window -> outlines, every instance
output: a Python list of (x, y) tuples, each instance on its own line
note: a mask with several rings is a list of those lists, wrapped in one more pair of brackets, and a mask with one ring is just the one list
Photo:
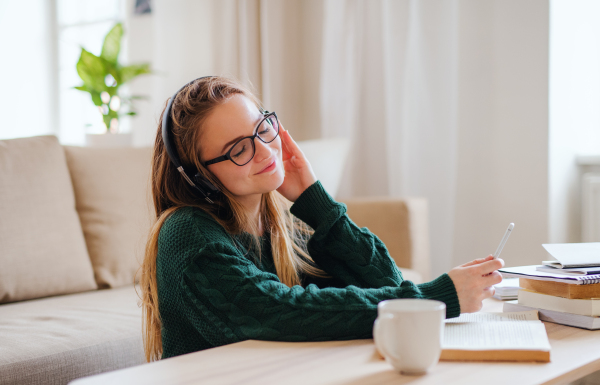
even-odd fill
[[(101, 115), (90, 99), (90, 95), (72, 88), (82, 84), (76, 70), (76, 65), (82, 47), (99, 56), (104, 37), (116, 22), (123, 21), (125, 13), (124, 0), (57, 0), (58, 55), (58, 80), (59, 116), (58, 134), (62, 144), (83, 145), (86, 132), (101, 132), (105, 129)], [(121, 55), (126, 51), (125, 47), (121, 47)], [(128, 127), (124, 124), (123, 131), (127, 131)]]
[(56, 113), (53, 101), (55, 89), (53, 81), (53, 61), (54, 55), (52, 34), (49, 33), (52, 23), (50, 2), (45, 0), (6, 0), (0, 2), (0, 51), (2, 55), (0, 66), (2, 81), (0, 96), (0, 112), (2, 119), (0, 126), (0, 139), (50, 134), (54, 133)]
[[(6, 0), (0, 2), (0, 52), (7, 53), (0, 63), (0, 70), (3, 76), (0, 97), (0, 110), (3, 120), (0, 130), (0, 139), (50, 134), (58, 135), (62, 144), (83, 145), (86, 132), (102, 132), (103, 126), (100, 113), (90, 100), (90, 96), (72, 88), (82, 83), (75, 68), (82, 46), (96, 54), (100, 53), (104, 36), (115, 23), (124, 19), (126, 0), (32, 0), (28, 1)], [(128, 131), (126, 122), (121, 128)], [(126, 53), (126, 47), (122, 47), (122, 53)]]

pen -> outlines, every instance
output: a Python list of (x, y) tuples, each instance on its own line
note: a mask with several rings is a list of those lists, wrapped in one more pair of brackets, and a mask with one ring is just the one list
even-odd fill
[(510, 223), (498, 247), (493, 256), (494, 259), (498, 258), (501, 252), (511, 233), (513, 228), (514, 228), (514, 223)]

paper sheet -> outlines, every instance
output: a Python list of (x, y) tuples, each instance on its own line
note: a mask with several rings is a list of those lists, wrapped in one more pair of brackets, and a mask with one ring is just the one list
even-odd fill
[(527, 311), (525, 312), (501, 313), (478, 313), (464, 314), (455, 319), (447, 320), (444, 333), (443, 349), (476, 350), (520, 349), (529, 350), (551, 350), (544, 325), (538, 318), (538, 311)]
[(504, 312), (495, 312), (497, 313), (489, 312), (463, 313), (459, 317), (448, 319), (444, 322), (449, 323), (481, 322), (502, 321), (510, 321), (533, 320), (539, 320), (538, 313), (535, 309), (531, 311), (515, 312), (502, 313)]
[(579, 243), (545, 244), (541, 244), (545, 249), (549, 253), (561, 263), (562, 267), (569, 267), (600, 266), (600, 242), (592, 242), (590, 243)]
[(459, 323), (449, 323), (445, 325), (443, 348), (445, 349), (490, 350), (505, 349), (550, 350), (550, 347), (545, 328), (541, 321), (517, 321), (513, 322)]
[(537, 268), (543, 265), (530, 265), (528, 266), (522, 266), (507, 268), (503, 268), (498, 270), (504, 278), (510, 277), (536, 279), (546, 281), (565, 282), (579, 284), (598, 283), (594, 281), (596, 280), (600, 281), (600, 274), (584, 275), (580, 276), (548, 273), (550, 272), (537, 271)]

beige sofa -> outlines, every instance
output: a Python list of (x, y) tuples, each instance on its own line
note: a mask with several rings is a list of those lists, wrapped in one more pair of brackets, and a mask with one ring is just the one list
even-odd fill
[[(151, 153), (149, 148), (102, 149), (61, 146), (54, 136), (35, 137), (0, 141), (0, 384), (65, 384), (76, 378), (144, 363), (141, 333), (141, 312), (133, 282), (142, 257), (145, 238), (152, 223), (152, 213), (148, 189)], [(385, 242), (399, 266), (405, 267), (405, 278), (418, 281), (429, 278), (426, 201), (419, 199), (358, 199), (346, 202), (350, 217), (361, 226), (367, 226)]]

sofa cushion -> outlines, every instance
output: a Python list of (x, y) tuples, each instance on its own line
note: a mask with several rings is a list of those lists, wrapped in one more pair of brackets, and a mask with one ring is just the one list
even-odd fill
[(424, 282), (424, 281), (420, 273), (414, 270), (406, 268), (399, 268), (402, 274), (404, 280), (410, 281), (416, 284), (419, 284)]
[(151, 160), (152, 150), (148, 148), (97, 148), (65, 146), (67, 161), (73, 183), (76, 200), (76, 208), (79, 215), (91, 261), (93, 266), (97, 284), (101, 287), (115, 287), (133, 284), (135, 274), (140, 266), (146, 241), (152, 222), (153, 211), (149, 191)]
[(76, 378), (145, 363), (142, 340), (141, 323), (141, 310), (137, 304), (137, 296), (133, 286), (116, 289), (109, 289), (1, 305), (0, 310), (0, 384), (59, 384), (63, 385)]
[(75, 205), (73, 190), (62, 147), (55, 136), (41, 136), (0, 141), (0, 303), (97, 289)]

